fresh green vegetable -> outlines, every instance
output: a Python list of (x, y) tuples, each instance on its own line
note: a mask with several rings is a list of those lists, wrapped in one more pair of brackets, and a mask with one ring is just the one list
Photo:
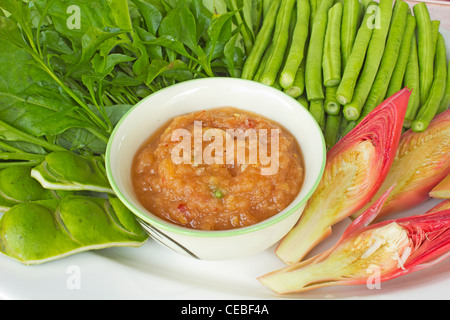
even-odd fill
[(285, 91), (284, 92), (293, 97), (296, 98), (300, 96), (304, 93), (305, 85), (305, 71), (306, 59), (303, 59), (295, 75), (294, 81), (292, 85), (288, 88), (283, 90)]
[(247, 58), (245, 63), (243, 67), (242, 74), (241, 78), (246, 79), (252, 79), (257, 71), (260, 61), (265, 51), (269, 45), (273, 32), (275, 25), (278, 12), (281, 0), (274, 0), (271, 4), (267, 17), (264, 18), (262, 26), (256, 38), (253, 48)]
[(326, 87), (326, 95), (324, 103), (324, 108), (327, 114), (330, 115), (337, 115), (341, 113), (341, 106), (337, 100), (336, 95), (337, 90), (337, 86), (333, 86), (335, 87)]
[(416, 132), (421, 132), (425, 130), (437, 112), (439, 108), (445, 93), (447, 78), (447, 68), (446, 53), (445, 42), (442, 35), (439, 33), (437, 38), (435, 60), (435, 73), (433, 82), (429, 96), (424, 105), (420, 109), (415, 119), (412, 124), (412, 130)]
[(373, 33), (373, 28), (370, 22), (374, 15), (376, 17), (378, 10), (378, 4), (372, 1), (365, 14), (362, 22), (355, 39), (354, 46), (348, 59), (336, 94), (338, 100), (340, 104), (345, 105), (349, 103), (352, 99), (359, 75), (364, 63), (367, 50), (369, 44)]
[(447, 110), (450, 104), (450, 64), (448, 65), (447, 66), (447, 81), (446, 86), (445, 93), (439, 108), (437, 113), (441, 113)]
[(342, 19), (342, 4), (338, 2), (328, 11), (328, 20), (326, 32), (323, 56), (323, 79), (325, 87), (332, 87), (338, 85), (341, 80), (341, 32), (340, 28)]
[(310, 5), (309, 0), (297, 0), (297, 18), (294, 31), (293, 32), (291, 45), (286, 59), (286, 63), (280, 75), (280, 83), (283, 88), (287, 89), (294, 85), (297, 72), (301, 64), (305, 59), (304, 54), (309, 33), (310, 17)]
[(305, 83), (308, 100), (323, 100), (324, 96), (322, 70), (322, 59), (324, 47), (324, 41), (328, 18), (328, 12), (333, 4), (333, 0), (322, 0), (313, 20), (310, 41), (306, 60), (305, 75)]
[[(242, 40), (253, 40), (255, 26), (259, 28), (258, 3), (238, 0), (210, 2), (201, 0), (181, 1), (106, 0), (90, 1), (41, 0), (37, 1), (5, 0), (0, 3), (0, 154), (0, 206), (6, 211), (1, 223), (3, 253), (24, 263), (40, 263), (85, 250), (120, 245), (139, 246), (146, 237), (134, 218), (113, 195), (104, 171), (104, 152), (113, 128), (125, 113), (143, 98), (163, 88), (182, 81), (209, 76), (240, 76), (249, 45)], [(72, 229), (65, 217), (88, 224), (100, 232), (81, 232), (79, 228)], [(72, 16), (67, 10), (70, 4), (80, 9), (80, 17)], [(85, 191), (90, 197), (78, 198)], [(104, 198), (106, 192), (112, 195), (108, 200)], [(239, 6), (234, 11), (231, 5)]]
[[(238, 25), (243, 25), (242, 31), (242, 35), (246, 51), (248, 54), (252, 50), (254, 34), (253, 33), (253, 24), (250, 16), (251, 14), (251, 1), (243, 1), (243, 7), (242, 11), (239, 11), (240, 8), (238, 7), (237, 0), (228, 0), (228, 4), (229, 3), (232, 10), (236, 12), (235, 16)], [(241, 16), (241, 12), (243, 13)]]
[(357, 82), (352, 100), (349, 104), (345, 105), (344, 112), (345, 117), (349, 120), (357, 120), (368, 97), (377, 74), (378, 69), (385, 51), (386, 41), (388, 34), (391, 21), (393, 0), (381, 0), (379, 3), (379, 12), (380, 26), (375, 28), (367, 50), (366, 60), (360, 77)]
[(389, 85), (386, 95), (386, 98), (391, 96), (397, 92), (402, 89), (406, 68), (410, 54), (411, 50), (412, 39), (416, 28), (416, 22), (414, 16), (410, 14), (408, 14), (406, 19), (406, 23), (404, 35), (403, 35), (397, 61), (395, 65), (394, 69)]
[(224, 196), (223, 192), (219, 189), (216, 189), (213, 194), (215, 198), (220, 199), (222, 199)]
[(324, 101), (319, 99), (314, 99), (316, 100), (310, 100), (309, 105), (309, 111), (314, 118), (322, 129), (322, 131), (325, 127), (326, 114), (324, 108)]
[(360, 121), (366, 116), (383, 101), (386, 95), (391, 78), (397, 63), (403, 37), (404, 37), (407, 15), (409, 8), (408, 4), (402, 0), (396, 0), (396, 8), (393, 15), (385, 49), (381, 62), (371, 89), (362, 110), (359, 120)]
[(307, 109), (308, 111), (309, 107), (309, 101), (307, 99), (306, 95), (305, 94), (301, 95), (301, 96), (297, 98), (297, 101), (301, 103), (301, 105)]
[(38, 166), (32, 169), (31, 174), (36, 180), (40, 182), (42, 186), (48, 189), (59, 190), (86, 190), (114, 194), (107, 179), (101, 161), (93, 157), (81, 156), (69, 151), (51, 152), (46, 156), (44, 161)]
[(405, 128), (410, 128), (412, 123), (415, 118), (420, 105), (420, 83), (418, 54), (416, 36), (413, 34), (410, 54), (408, 60), (405, 72), (404, 81), (404, 85), (411, 90), (412, 90), (410, 99), (408, 105), (407, 111), (405, 116), (404, 125)]
[(361, 13), (360, 14), (361, 8), (359, 0), (348, 0), (343, 2), (342, 20), (341, 29), (341, 43), (342, 65), (344, 69), (354, 46), (357, 30), (358, 32), (358, 25)]
[(31, 168), (23, 166), (11, 166), (0, 171), (0, 211), (5, 212), (12, 207), (18, 204), (35, 200), (54, 199), (59, 197), (59, 195), (51, 190), (43, 188), (36, 180), (31, 177)]
[(140, 246), (146, 241), (147, 236), (134, 218), (132, 214), (123, 204), (118, 201), (86, 196), (68, 196), (63, 199), (33, 201), (17, 205), (5, 213), (0, 220), (1, 241), (0, 252), (24, 264), (39, 264), (80, 252), (88, 250), (120, 246)]
[(295, 4), (295, 0), (282, 0), (280, 9), (279, 10), (276, 21), (273, 39), (273, 50), (270, 55), (268, 59), (267, 64), (263, 73), (260, 81), (264, 84), (271, 86), (274, 84), (277, 79), (278, 75), (284, 59), (284, 55), (285, 51), (288, 46), (288, 38), (289, 40), (288, 32), (292, 15), (292, 11)]
[(427, 99), (433, 82), (433, 68), (434, 57), (432, 53), (435, 51), (433, 44), (432, 25), (431, 20), (427, 6), (425, 3), (419, 3), (414, 5), (413, 10), (416, 18), (417, 28), (418, 56), (419, 61), (420, 91), (420, 102), (422, 106)]
[(432, 38), (432, 49), (433, 47), (432, 54), (434, 60), (436, 50), (437, 40), (439, 32), (440, 26), (440, 21), (436, 20), (432, 20), (431, 22)]
[(324, 137), (327, 148), (330, 149), (335, 145), (338, 140), (339, 136), (339, 130), (342, 117), (342, 113), (338, 113), (340, 114), (332, 115), (328, 114), (326, 118), (326, 121), (324, 133)]

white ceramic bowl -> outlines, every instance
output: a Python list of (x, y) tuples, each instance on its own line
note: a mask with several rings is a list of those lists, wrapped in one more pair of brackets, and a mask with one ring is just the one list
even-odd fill
[[(318, 125), (310, 114), (299, 102), (278, 90), (252, 81), (229, 78), (210, 78), (189, 81), (174, 85), (159, 91), (144, 99), (125, 115), (115, 128), (108, 145), (106, 155), (107, 174), (113, 189), (117, 195), (134, 214), (147, 232), (156, 240), (180, 253), (204, 260), (217, 260), (237, 258), (261, 252), (275, 244), (295, 225), (302, 213), (307, 201), (316, 188), (322, 176), (326, 160), (326, 150), (323, 135)], [(305, 177), (303, 186), (297, 198), (284, 210), (271, 218), (254, 225), (247, 227), (223, 231), (209, 231), (195, 230), (170, 223), (154, 215), (143, 207), (135, 196), (131, 181), (131, 166), (133, 158), (139, 147), (158, 129), (176, 116), (219, 107), (233, 107), (259, 114), (282, 125), (295, 136), (303, 153), (305, 165)]]

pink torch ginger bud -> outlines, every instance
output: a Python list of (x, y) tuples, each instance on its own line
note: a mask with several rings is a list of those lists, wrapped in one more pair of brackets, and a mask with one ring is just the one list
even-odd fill
[(379, 272), (381, 282), (389, 280), (411, 272), (417, 271), (433, 265), (441, 261), (450, 255), (450, 210), (432, 211), (422, 215), (381, 222), (376, 224), (369, 225), (379, 212), (391, 188), (377, 202), (354, 221), (347, 229), (340, 240), (330, 249), (309, 259), (267, 274), (259, 278), (259, 282), (280, 294), (305, 291), (327, 286), (344, 285), (358, 285), (367, 284), (370, 279), (370, 270), (376, 268)]

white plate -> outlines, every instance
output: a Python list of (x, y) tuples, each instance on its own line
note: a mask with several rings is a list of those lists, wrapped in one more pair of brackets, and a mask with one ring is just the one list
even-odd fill
[[(0, 256), (0, 298), (7, 299), (167, 299), (175, 300), (232, 299), (350, 299), (409, 299), (413, 300), (436, 299), (448, 299), (450, 295), (450, 258), (433, 267), (382, 283), (380, 289), (369, 289), (365, 286), (339, 286), (319, 289), (304, 293), (285, 296), (278, 296), (260, 284), (255, 278), (285, 265), (275, 256), (271, 248), (259, 254), (242, 259), (226, 261), (201, 261), (179, 255), (151, 240), (140, 248), (114, 248), (81, 253), (60, 260), (37, 266), (24, 266), (4, 256)], [(432, 18), (441, 20), (443, 28), (450, 29), (450, 5), (429, 5)], [(317, 253), (327, 248), (337, 241), (345, 228), (349, 223), (349, 218), (334, 227), (333, 235), (315, 248), (311, 254)], [(438, 200), (431, 200), (398, 216), (405, 216), (423, 213), (438, 203)], [(447, 44), (448, 52), (450, 56), (450, 31), (442, 30)]]
[[(262, 253), (242, 259), (226, 261), (201, 261), (180, 255), (153, 241), (148, 241), (142, 248), (114, 248), (82, 253), (42, 265), (32, 266), (24, 266), (5, 257), (0, 257), (1, 270), (0, 275), (0, 297), (7, 299), (168, 299), (176, 300), (237, 299), (344, 299), (448, 299), (450, 292), (450, 258), (433, 267), (404, 276), (381, 284), (380, 289), (370, 289), (365, 286), (341, 286), (317, 289), (313, 291), (285, 296), (278, 296), (260, 284), (255, 277), (284, 266), (282, 262), (276, 258), (271, 248)], [(335, 226), (333, 235), (318, 246), (311, 254), (321, 251), (330, 246), (338, 239), (349, 222), (349, 218)], [(398, 216), (420, 214), (437, 204), (439, 200), (431, 200)]]

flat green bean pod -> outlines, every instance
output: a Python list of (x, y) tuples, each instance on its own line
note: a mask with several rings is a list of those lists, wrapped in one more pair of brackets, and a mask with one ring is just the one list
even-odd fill
[(57, 151), (47, 155), (42, 163), (36, 167), (32, 169), (31, 173), (32, 177), (39, 181), (44, 188), (56, 190), (66, 190), (75, 191), (79, 190), (100, 192), (105, 193), (114, 194), (112, 189), (102, 167), (102, 163), (98, 160), (92, 157), (86, 157), (67, 151)]
[(77, 253), (90, 250), (121, 246), (136, 247), (140, 246), (147, 240), (148, 236), (137, 222), (132, 213), (117, 201), (108, 201), (108, 199), (83, 196), (68, 196), (62, 199), (42, 200), (29, 202), (17, 205), (6, 212), (0, 219), (0, 252), (5, 255), (21, 263), (28, 265), (39, 264), (58, 259)]
[(31, 177), (31, 168), (24, 166), (12, 166), (0, 171), (0, 212), (5, 212), (12, 207), (18, 204), (31, 201), (38, 200), (53, 199), (58, 198), (58, 195), (51, 190), (43, 188), (40, 183)]

